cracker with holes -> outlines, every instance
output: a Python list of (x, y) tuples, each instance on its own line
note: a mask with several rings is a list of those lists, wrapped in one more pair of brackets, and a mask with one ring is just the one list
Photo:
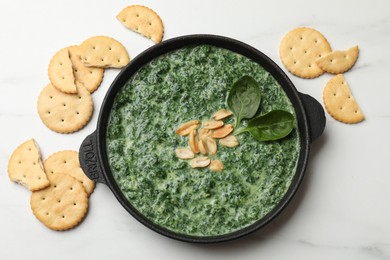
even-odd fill
[(60, 151), (53, 154), (48, 157), (44, 162), (44, 166), (46, 173), (50, 176), (57, 173), (62, 173), (67, 174), (75, 178), (82, 184), (86, 191), (89, 196), (93, 191), (95, 187), (95, 183), (87, 177), (80, 167), (78, 155), (77, 151), (63, 150), (65, 151)]
[(92, 94), (100, 85), (102, 81), (104, 74), (104, 68), (88, 67), (84, 66), (81, 59), (79, 52), (79, 46), (68, 46), (69, 55), (73, 66), (73, 73), (76, 81), (80, 83)]
[(96, 36), (88, 39), (83, 42), (79, 47), (79, 53), (83, 64), (88, 67), (113, 68), (121, 68), (125, 66), (129, 63), (130, 59), (127, 51), (125, 47), (118, 41), (110, 37), (104, 36)]
[(77, 151), (68, 150), (64, 150), (55, 153), (49, 156), (44, 162), (44, 169), (48, 176), (58, 173), (63, 173), (67, 174), (72, 170), (80, 167), (79, 159)]
[(16, 149), (11, 156), (8, 165), (8, 173), (10, 180), (21, 184), (27, 188), (32, 191), (43, 189), (49, 185), (49, 181), (47, 178), (42, 165), (40, 151), (38, 146), (34, 139), (32, 139), (25, 142), (18, 147)]
[(41, 92), (38, 98), (37, 107), (39, 115), (43, 123), (50, 129), (59, 133), (71, 133), (79, 130), (85, 126), (92, 116), (93, 108), (93, 101), (90, 92), (84, 87), (80, 85), (77, 86), (78, 94), (66, 94), (56, 89), (52, 84), (48, 84)]
[(323, 70), (329, 73), (335, 74), (339, 74), (348, 71), (356, 62), (358, 58), (359, 54), (359, 50), (358, 46), (356, 46), (344, 51), (334, 51), (327, 54), (316, 60), (316, 62), (317, 66), (321, 68)]
[(123, 25), (131, 30), (140, 34), (152, 40), (156, 43), (161, 42), (164, 32), (164, 27), (161, 19), (158, 14), (149, 8), (144, 6), (136, 5), (125, 7), (116, 17)]
[(299, 77), (306, 78), (314, 78), (323, 74), (324, 72), (321, 68), (317, 66), (316, 61), (319, 58), (331, 52), (331, 48), (326, 38), (319, 32), (313, 29), (305, 27), (300, 27), (288, 32), (283, 38), (281, 42), (279, 52), (282, 62), (291, 73)]
[(33, 213), (39, 221), (49, 228), (55, 230), (68, 230), (78, 225), (84, 218), (87, 212), (88, 206), (88, 196), (80, 182), (77, 181), (74, 177), (60, 173), (50, 175), (50, 186), (39, 191), (32, 192), (30, 202)]
[(339, 74), (330, 79), (326, 85), (323, 91), (323, 99), (325, 107), (327, 111), (332, 117), (341, 122), (351, 124), (360, 122), (364, 120), (364, 116), (358, 104), (354, 98), (346, 81), (342, 74)]
[(54, 55), (49, 64), (48, 71), (48, 75), (52, 85), (56, 87), (59, 91), (72, 94), (77, 93), (77, 88), (75, 82), (75, 78), (73, 74), (73, 69), (71, 59), (70, 60), (68, 48), (62, 49)]
[(95, 182), (88, 178), (85, 174), (83, 170), (79, 167), (80, 168), (75, 168), (69, 171), (67, 174), (77, 179), (83, 186), (89, 197), (94, 190), (95, 186)]

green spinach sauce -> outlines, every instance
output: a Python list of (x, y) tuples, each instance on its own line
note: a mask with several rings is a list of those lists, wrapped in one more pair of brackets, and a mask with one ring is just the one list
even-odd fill
[[(261, 108), (262, 114), (277, 109), (287, 110), (295, 115), (293, 107), (285, 93), (275, 79), (258, 64), (243, 56), (224, 49), (206, 45), (199, 45), (180, 49), (157, 58), (140, 69), (127, 83), (117, 95), (111, 111), (107, 133), (107, 153), (112, 173), (118, 185), (131, 204), (146, 217), (155, 223), (175, 232), (199, 236), (215, 236), (229, 233), (254, 223), (272, 210), (285, 194), (295, 173), (300, 148), (299, 136), (297, 130), (279, 141), (267, 142), (258, 142), (247, 133), (238, 136), (240, 145), (234, 148), (218, 146), (218, 153), (209, 158), (222, 160), (225, 169), (218, 173), (206, 169), (192, 169), (189, 161), (181, 160), (175, 157), (175, 148), (188, 147), (188, 137), (181, 137), (175, 134), (175, 130), (180, 124), (194, 119), (209, 120), (213, 113), (226, 107), (226, 97), (232, 84), (243, 75), (249, 75), (259, 83), (262, 95)], [(232, 117), (224, 122), (234, 123)]]

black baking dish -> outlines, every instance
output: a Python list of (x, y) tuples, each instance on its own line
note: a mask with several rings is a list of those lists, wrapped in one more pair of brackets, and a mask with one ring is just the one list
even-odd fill
[[(119, 74), (113, 82), (104, 99), (99, 115), (96, 131), (86, 137), (81, 146), (79, 156), (81, 167), (90, 179), (107, 185), (120, 203), (130, 214), (143, 224), (153, 230), (168, 237), (187, 242), (202, 243), (212, 243), (232, 240), (241, 237), (257, 230), (264, 226), (276, 217), (290, 202), (302, 181), (309, 158), (310, 144), (322, 134), (326, 121), (323, 108), (315, 99), (308, 95), (299, 93), (284, 72), (269, 58), (258, 50), (242, 42), (232, 39), (214, 35), (187, 35), (167, 40), (148, 49), (132, 60)], [(289, 188), (282, 200), (277, 204), (273, 210), (253, 224), (234, 232), (225, 235), (210, 237), (192, 236), (176, 233), (157, 225), (146, 218), (132, 206), (116, 184), (108, 164), (105, 139), (110, 111), (116, 95), (120, 89), (124, 86), (131, 76), (143, 66), (155, 58), (171, 51), (194, 44), (207, 44), (227, 49), (252, 59), (267, 70), (280, 84), (293, 104), (296, 113), (301, 143), (301, 149), (296, 172)]]

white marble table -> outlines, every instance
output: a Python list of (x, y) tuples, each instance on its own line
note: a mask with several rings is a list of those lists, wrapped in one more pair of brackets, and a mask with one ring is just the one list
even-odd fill
[[(72, 0), (10, 1), (2, 0), (0, 4), (0, 174), (0, 259), (215, 259), (390, 259), (390, 108), (389, 104), (390, 90), (388, 79), (390, 72), (390, 1), (342, 1), (332, 0), (319, 3), (307, 0), (285, 1), (178, 1), (82, 1)], [(30, 191), (9, 181), (7, 174), (7, 162), (14, 148), (23, 141), (33, 137), (40, 145), (44, 158), (57, 150), (70, 149), (77, 150), (83, 138), (95, 129), (100, 104), (118, 70), (107, 70), (101, 88), (93, 95), (95, 109), (92, 121), (82, 130), (72, 135), (60, 135), (49, 130), (41, 123), (36, 110), (36, 100), (41, 89), (48, 83), (47, 66), (52, 55), (62, 47), (79, 43), (88, 37), (96, 35), (108, 35), (116, 38), (124, 44), (133, 58), (154, 43), (127, 30), (114, 17), (124, 7), (131, 4), (141, 4), (149, 6), (159, 13), (165, 24), (165, 39), (187, 34), (200, 33), (218, 34), (238, 39), (258, 48), (281, 65), (278, 55), (278, 46), (282, 36), (293, 27), (309, 26), (320, 30), (328, 39), (334, 49), (346, 49), (358, 43), (361, 51), (357, 64), (345, 76), (367, 119), (362, 123), (355, 125), (344, 125), (327, 116), (327, 125), (323, 136), (313, 144), (310, 163), (302, 186), (293, 201), (279, 217), (265, 228), (247, 237), (230, 243), (215, 245), (194, 245), (171, 240), (148, 229), (131, 217), (120, 205), (106, 186), (98, 184), (91, 198), (88, 216), (80, 226), (68, 232), (54, 232), (43, 226), (32, 214), (29, 204)], [(310, 94), (322, 103), (322, 89), (332, 75), (324, 75), (314, 80), (304, 80), (288, 74), (299, 91)]]

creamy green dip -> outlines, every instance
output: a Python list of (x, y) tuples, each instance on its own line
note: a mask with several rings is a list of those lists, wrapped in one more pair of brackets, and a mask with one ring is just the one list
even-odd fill
[[(252, 76), (260, 84), (262, 101), (260, 107), (262, 114), (277, 109), (287, 110), (295, 115), (294, 109), (287, 96), (275, 79), (258, 64), (243, 56), (224, 49), (206, 45), (182, 48), (157, 58), (140, 69), (117, 94), (111, 111), (107, 133), (107, 153), (112, 173), (118, 185), (131, 204), (141, 213), (153, 222), (175, 232), (199, 236), (212, 236), (226, 234), (237, 230), (254, 223), (272, 210), (280, 201), (288, 189), (295, 172), (300, 148), (299, 134), (296, 129), (288, 136), (278, 141), (266, 142), (258, 142), (247, 133), (238, 136), (239, 146), (232, 148), (218, 146), (218, 152), (209, 158), (222, 160), (225, 168), (222, 172), (213, 172), (208, 169), (191, 169), (190, 160), (180, 160), (175, 155), (175, 148), (188, 147), (188, 137), (182, 137), (175, 134), (176, 128), (183, 123), (194, 119), (207, 120), (217, 111), (226, 107), (226, 98), (230, 88), (235, 81), (244, 75)], [(224, 123), (234, 123), (234, 119), (230, 118)]]

